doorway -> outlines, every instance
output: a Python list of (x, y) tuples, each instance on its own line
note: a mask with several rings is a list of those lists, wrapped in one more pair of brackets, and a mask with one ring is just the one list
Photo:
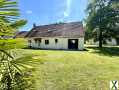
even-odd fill
[(78, 49), (78, 39), (68, 39), (68, 49)]

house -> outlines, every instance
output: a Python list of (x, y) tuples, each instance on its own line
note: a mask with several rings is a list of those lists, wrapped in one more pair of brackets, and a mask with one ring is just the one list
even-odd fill
[(26, 31), (20, 31), (16, 33), (15, 38), (24, 38), (28, 32)]
[(27, 33), (26, 37), (28, 40), (28, 46), (33, 48), (48, 49), (68, 49), (83, 50), (84, 48), (84, 38), (85, 32), (83, 26), (84, 25), (80, 22), (69, 22), (71, 23), (66, 23), (52, 24), (48, 25), (36, 26), (34, 23), (32, 30), (28, 32), (28, 35)]
[[(119, 40), (118, 40), (115, 38), (109, 38), (111, 39), (107, 39), (103, 41), (104, 46), (105, 45), (114, 46), (119, 45)], [(91, 45), (99, 45), (99, 41), (95, 41), (94, 39), (88, 39), (90, 40), (86, 41), (86, 44)]]

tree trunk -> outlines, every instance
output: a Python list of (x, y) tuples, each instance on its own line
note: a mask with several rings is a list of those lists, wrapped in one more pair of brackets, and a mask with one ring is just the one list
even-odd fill
[(103, 43), (102, 31), (103, 30), (100, 30), (99, 37), (99, 48), (102, 48), (102, 43), (103, 45), (102, 41)]

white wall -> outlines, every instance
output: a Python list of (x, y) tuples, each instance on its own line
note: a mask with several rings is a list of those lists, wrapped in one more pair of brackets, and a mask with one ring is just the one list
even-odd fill
[(116, 39), (112, 38), (110, 42), (110, 40), (106, 40), (106, 43), (109, 45), (114, 45), (112, 46), (117, 45), (117, 43)]
[(79, 38), (78, 41), (78, 48), (79, 50), (83, 50), (84, 48), (84, 38)]
[[(110, 39), (112, 40), (108, 40), (107, 38), (106, 43), (108, 45), (113, 45), (111, 46), (117, 45), (117, 43), (116, 39), (112, 38)], [(95, 42), (94, 43), (94, 39), (90, 39), (90, 40), (86, 42), (86, 44), (91, 45), (99, 45), (99, 41)]]
[[(39, 44), (34, 42), (36, 41), (32, 38), (33, 39), (28, 39), (32, 41), (31, 46), (34, 48), (49, 49), (68, 49), (68, 40), (69, 38), (45, 38), (43, 37), (41, 41), (40, 46), (38, 45)], [(78, 48), (79, 50), (83, 50), (84, 48), (84, 38), (79, 38), (78, 41)], [(45, 40), (49, 40), (49, 44), (47, 45), (45, 44)], [(58, 42), (56, 43), (55, 44), (55, 39), (58, 39)], [(72, 39), (78, 39), (76, 38), (70, 38)], [(29, 43), (28, 45), (30, 45)]]

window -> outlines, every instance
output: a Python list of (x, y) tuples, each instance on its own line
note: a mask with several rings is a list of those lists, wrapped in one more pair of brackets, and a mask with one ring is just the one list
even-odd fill
[(108, 39), (110, 43), (112, 40), (111, 38)]
[(48, 45), (49, 44), (49, 40), (45, 40), (45, 44)]
[(58, 39), (55, 39), (55, 43), (58, 43)]
[(41, 43), (41, 38), (37, 38), (33, 40), (36, 42), (34, 43), (39, 43), (37, 44)]

